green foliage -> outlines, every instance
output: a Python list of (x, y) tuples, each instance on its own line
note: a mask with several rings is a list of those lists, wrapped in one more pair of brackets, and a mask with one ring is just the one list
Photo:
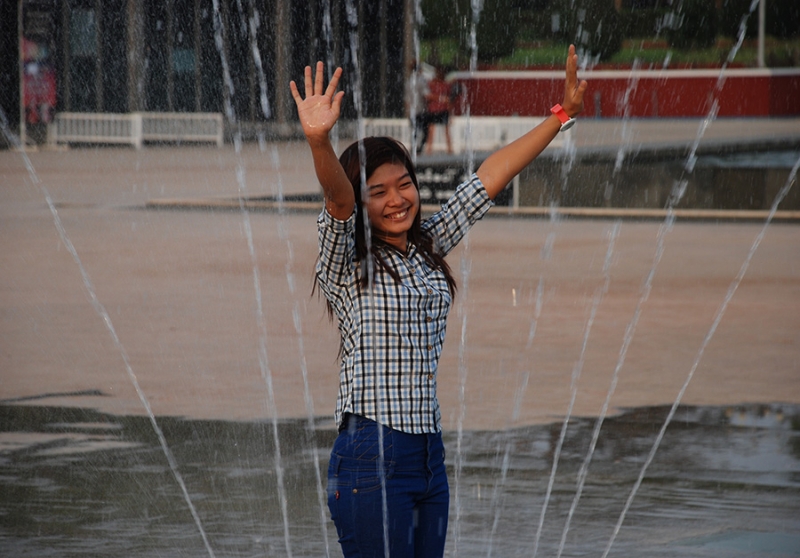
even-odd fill
[(519, 11), (519, 28), (517, 38), (518, 42), (531, 42), (535, 41), (548, 40), (552, 38), (551, 21), (551, 16), (549, 8), (545, 8), (539, 9), (524, 9)]
[[(514, 0), (484, 0), (476, 28), (476, 40), (478, 52), (478, 60), (483, 61), (493, 61), (511, 55), (515, 47), (518, 28), (520, 8), (516, 6), (518, 2)], [(467, 53), (471, 51), (470, 39), (473, 17), (473, 12), (471, 6), (471, 0), (458, 0), (458, 23), (459, 41), (462, 49)]]
[[(624, 0), (621, 13), (614, 12), (612, 0), (485, 0), (478, 29), (479, 59), (500, 67), (517, 68), (527, 66), (561, 66), (568, 43), (572, 42), (605, 62), (624, 65), (637, 61), (642, 64), (660, 66), (667, 60), (671, 66), (707, 66), (721, 63), (730, 52), (730, 40), (737, 37), (742, 16), (750, 10), (752, 0), (722, 0), (719, 12), (713, 9), (715, 0), (674, 0), (671, 7), (663, 0), (651, 2)], [(470, 60), (469, 35), (472, 19), (471, 0), (421, 0), (427, 26), (420, 30), (423, 39), (422, 58), (436, 64), (467, 68)], [(767, 0), (767, 34), (773, 36), (767, 40), (765, 57), (769, 67), (800, 66), (800, 0)], [(756, 47), (748, 42), (738, 52), (736, 62), (748, 66), (756, 66)], [(747, 35), (751, 39), (757, 35), (758, 11), (756, 7), (748, 20)], [(497, 20), (504, 16), (511, 16), (512, 22), (507, 25)], [(553, 32), (553, 17), (558, 14), (559, 29)], [(623, 37), (632, 39), (626, 48), (622, 49)], [(726, 37), (717, 42), (717, 33)], [(497, 38), (498, 29), (503, 36)]]
[[(790, 38), (800, 36), (800, 2), (796, 0), (767, 0), (765, 7), (765, 34), (780, 38)], [(749, 11), (752, 6), (752, 0), (723, 0), (720, 12), (720, 33), (730, 37), (737, 37), (739, 32), (741, 22), (744, 16), (749, 13), (746, 29), (746, 37), (753, 38), (757, 36), (758, 30), (758, 8), (756, 4), (751, 14)]]
[(717, 32), (717, 13), (713, 2), (709, 0), (680, 0), (675, 9), (666, 15), (665, 24), (667, 38), (670, 45), (676, 48), (707, 48), (715, 43)]
[(512, 55), (499, 61), (498, 67), (508, 67), (515, 68), (537, 66), (543, 66), (561, 68), (563, 67), (567, 56), (567, 46), (561, 43), (554, 44), (549, 42), (530, 47), (528, 46), (517, 47)]
[(663, 8), (632, 8), (621, 11), (620, 15), (622, 22), (623, 36), (626, 38), (652, 38), (658, 35), (664, 15), (666, 14), (667, 10)]
[(800, 37), (800, 2), (797, 0), (773, 0), (766, 3), (766, 20), (765, 25), (766, 29), (766, 33), (779, 38), (787, 38)]
[[(719, 15), (719, 32), (723, 35), (734, 38), (738, 37), (742, 20), (745, 15), (749, 13), (752, 0), (723, 0)], [(746, 26), (746, 37), (752, 38), (757, 36), (758, 24), (758, 11), (757, 7), (748, 18)]]
[(452, 36), (455, 31), (454, 18), (455, 2), (442, 0), (421, 0), (420, 5), (420, 9), (422, 13), (423, 23), (419, 28), (420, 38), (424, 40), (435, 40)]
[(551, 5), (551, 14), (558, 19), (559, 26), (556, 36), (566, 42), (573, 43), (579, 48), (593, 56), (597, 56), (601, 60), (607, 60), (621, 48), (623, 39), (623, 22), (612, 1), (606, 0), (554, 0)]

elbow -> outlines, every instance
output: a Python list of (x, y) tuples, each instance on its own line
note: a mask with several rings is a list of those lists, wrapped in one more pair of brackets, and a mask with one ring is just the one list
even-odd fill
[(325, 203), (326, 209), (331, 216), (338, 220), (344, 221), (350, 218), (355, 208), (355, 200), (338, 200), (330, 198), (326, 196)]

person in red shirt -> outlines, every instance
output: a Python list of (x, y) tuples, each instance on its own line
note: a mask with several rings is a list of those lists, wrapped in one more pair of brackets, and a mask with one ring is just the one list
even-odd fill
[(449, 126), (449, 116), (452, 108), (451, 103), (451, 90), (450, 86), (443, 78), (441, 69), (437, 68), (436, 75), (428, 84), (428, 93), (426, 97), (427, 102), (428, 124), (428, 129), (425, 135), (427, 142), (427, 153), (431, 154), (433, 150), (434, 134), (436, 125), (441, 123), (444, 127), (448, 154), (453, 152)]

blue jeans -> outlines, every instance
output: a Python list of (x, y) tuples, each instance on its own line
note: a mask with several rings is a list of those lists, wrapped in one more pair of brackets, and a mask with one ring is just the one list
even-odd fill
[[(388, 549), (390, 558), (442, 558), (444, 551), (449, 509), (449, 489), (444, 462), (444, 449), (441, 434), (408, 434), (382, 426), (371, 420), (355, 415), (346, 415), (346, 426), (335, 440), (328, 471), (328, 504), (345, 558), (385, 558), (384, 514), (387, 520)], [(383, 431), (383, 462), (380, 461), (378, 427)]]

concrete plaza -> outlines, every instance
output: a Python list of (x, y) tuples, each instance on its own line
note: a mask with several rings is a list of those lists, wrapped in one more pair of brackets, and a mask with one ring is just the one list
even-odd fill
[[(117, 414), (142, 414), (145, 408), (133, 380), (156, 415), (239, 420), (332, 415), (337, 386), (337, 333), (310, 287), (316, 252), (315, 211), (145, 210), (149, 200), (231, 199), (238, 197), (313, 193), (317, 188), (307, 148), (302, 142), (265, 144), (246, 144), (239, 154), (231, 147), (94, 148), (31, 152), (0, 151), (0, 398), (5, 403), (91, 407)], [(679, 221), (669, 229), (659, 219), (584, 219), (512, 218), (498, 214), (486, 218), (449, 259), (460, 283), (438, 379), (445, 427), (454, 428), (463, 412), (465, 428), (490, 429), (549, 421), (564, 415), (570, 403), (573, 372), (578, 368), (574, 414), (596, 417), (609, 397), (609, 409), (671, 404), (694, 369), (683, 403), (734, 406), (741, 403), (800, 402), (800, 227), (794, 222), (772, 223), (748, 260), (765, 222)], [(717, 120), (705, 133), (701, 145), (798, 141), (800, 120)], [(697, 136), (699, 121), (634, 121), (633, 146), (656, 149), (689, 146)], [(587, 120), (575, 129), (576, 149), (613, 150), (622, 140), (620, 123)], [(261, 333), (254, 279), (258, 280), (267, 335)], [(79, 264), (60, 235), (48, 203), (50, 199)], [(715, 330), (714, 324), (731, 285), (738, 285)], [(259, 365), (259, 344), (266, 342), (267, 368)], [(745, 263), (750, 266), (739, 284), (736, 277)], [(608, 253), (608, 290), (603, 293)]]

